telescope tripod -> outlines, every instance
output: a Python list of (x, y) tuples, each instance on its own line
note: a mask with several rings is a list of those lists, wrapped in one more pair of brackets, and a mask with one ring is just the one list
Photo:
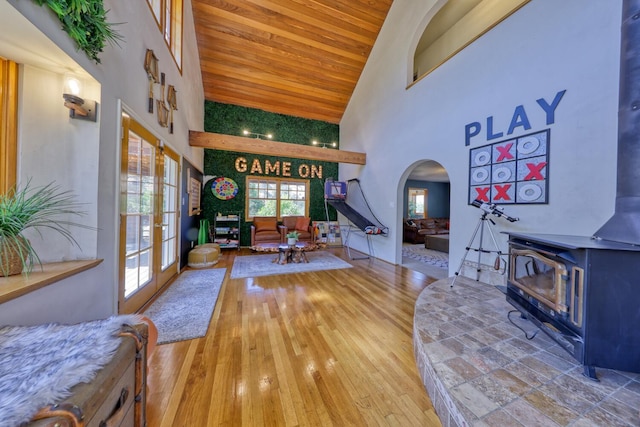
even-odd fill
[[(474, 250), (478, 253), (476, 269), (476, 281), (479, 281), (480, 274), (481, 270), (480, 266), (482, 253), (488, 254), (493, 253), (497, 253), (498, 257), (502, 256), (503, 254), (500, 250), (491, 227), (491, 224), (495, 225), (495, 223), (492, 219), (487, 218), (488, 212), (483, 212), (472, 236), (466, 248), (465, 253), (455, 274), (455, 276), (450, 285), (452, 288), (462, 268), (470, 250)], [(486, 250), (483, 246), (485, 223), (496, 250)], [(478, 248), (473, 248), (473, 243), (479, 231), (480, 232)]]

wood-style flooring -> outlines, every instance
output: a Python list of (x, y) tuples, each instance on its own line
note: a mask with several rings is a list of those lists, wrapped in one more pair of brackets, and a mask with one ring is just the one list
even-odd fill
[[(342, 249), (325, 249), (352, 263), (353, 268), (242, 279), (228, 279), (237, 251), (225, 251), (216, 268), (227, 267), (227, 275), (219, 296), (207, 335), (203, 338), (157, 346), (149, 361), (147, 414), (149, 427), (254, 426), (441, 426), (417, 371), (412, 342), (414, 303), (424, 287), (436, 280), (417, 272), (377, 260), (349, 260)], [(250, 251), (242, 249), (239, 255), (249, 255)]]

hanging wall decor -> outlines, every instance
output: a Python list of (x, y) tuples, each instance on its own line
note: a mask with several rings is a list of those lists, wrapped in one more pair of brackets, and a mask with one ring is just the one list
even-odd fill
[(228, 200), (233, 198), (237, 195), (238, 191), (238, 187), (236, 183), (233, 179), (224, 177), (218, 177), (214, 182), (212, 186), (212, 191), (215, 197), (222, 200)]
[(158, 65), (158, 60), (154, 53), (152, 49), (147, 49), (145, 56), (144, 68), (147, 73), (148, 78), (149, 82), (148, 105), (148, 112), (153, 114), (153, 107), (154, 95), (153, 84), (159, 82)]
[(177, 111), (177, 93), (173, 85), (169, 85), (168, 88), (167, 101), (169, 105), (170, 122), (169, 127), (169, 132), (173, 135), (173, 111)]
[(169, 110), (166, 105), (165, 100), (165, 73), (161, 73), (160, 83), (161, 85), (161, 99), (157, 101), (158, 113), (157, 111), (158, 120), (159, 124), (163, 127), (168, 127), (169, 115)]

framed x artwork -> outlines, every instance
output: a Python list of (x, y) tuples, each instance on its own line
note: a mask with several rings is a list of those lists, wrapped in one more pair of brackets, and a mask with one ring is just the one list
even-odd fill
[(507, 140), (475, 148), (470, 150), (469, 169), (469, 187), (468, 204), (477, 199), (487, 203), (504, 204), (544, 204), (548, 203), (550, 129)]

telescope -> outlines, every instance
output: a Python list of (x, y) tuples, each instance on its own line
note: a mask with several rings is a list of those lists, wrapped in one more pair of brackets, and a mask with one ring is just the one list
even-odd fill
[(514, 222), (520, 219), (516, 217), (512, 217), (505, 213), (503, 208), (499, 207), (495, 204), (490, 204), (482, 201), (476, 198), (471, 204), (476, 207), (482, 210), (486, 213), (495, 215), (497, 217), (502, 217), (506, 219), (511, 222)]

